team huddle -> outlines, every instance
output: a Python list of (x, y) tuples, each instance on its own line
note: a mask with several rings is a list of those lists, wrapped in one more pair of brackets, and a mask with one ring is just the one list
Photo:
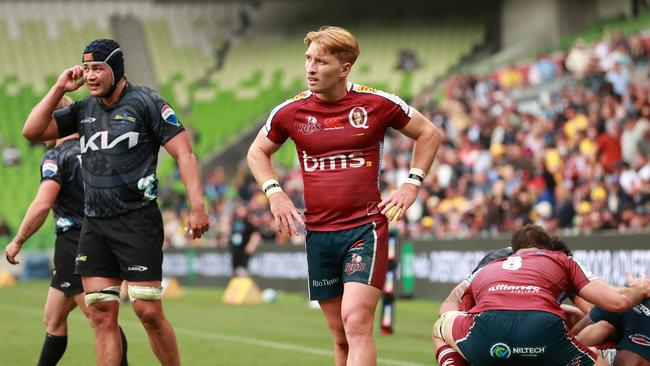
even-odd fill
[[(7, 260), (14, 264), (24, 242), (39, 229), (51, 208), (54, 212), (57, 235), (54, 258), (55, 270), (46, 302), (47, 333), (38, 365), (55, 365), (63, 357), (67, 343), (67, 315), (77, 304), (87, 316), (94, 331), (97, 365), (127, 365), (127, 341), (118, 323), (121, 285), (126, 287), (131, 304), (146, 331), (154, 353), (162, 365), (181, 364), (175, 333), (162, 310), (163, 225), (157, 202), (158, 181), (156, 170), (159, 148), (164, 147), (177, 162), (191, 208), (186, 231), (191, 238), (199, 238), (208, 228), (198, 164), (188, 137), (172, 106), (152, 88), (131, 85), (125, 77), (123, 52), (114, 40), (101, 39), (91, 42), (82, 53), (82, 65), (66, 69), (24, 122), (23, 135), (31, 141), (47, 141), (49, 148), (41, 164), (41, 186), (15, 237), (5, 250)], [(274, 108), (247, 153), (250, 170), (266, 195), (279, 232), (298, 236), (300, 226), (305, 225), (309, 297), (318, 301), (332, 336), (335, 365), (376, 365), (377, 357), (373, 334), (374, 314), (387, 272), (388, 222), (400, 219), (414, 201), (441, 144), (442, 134), (438, 127), (397, 96), (347, 81), (348, 76), (360, 52), (356, 38), (342, 27), (325, 27), (306, 34), (305, 68), (308, 90)], [(644, 277), (629, 278), (629, 287), (617, 288), (597, 279), (575, 261), (565, 243), (534, 226), (526, 226), (513, 233), (512, 250), (505, 249), (487, 258), (479, 269), (456, 288), (441, 307), (441, 319), (434, 325), (434, 341), (439, 365), (519, 365), (524, 362), (539, 365), (606, 365), (595, 352), (586, 347), (616, 340), (616, 365), (649, 365), (650, 282)], [(382, 198), (378, 180), (381, 169), (383, 138), (390, 127), (415, 141), (408, 178), (394, 191)], [(298, 211), (277, 180), (271, 157), (289, 137), (295, 143), (303, 175), (306, 212)], [(90, 96), (72, 103), (64, 94), (76, 90), (86, 83)], [(559, 304), (569, 296), (580, 309)], [(568, 320), (580, 330), (577, 339), (570, 330)]]

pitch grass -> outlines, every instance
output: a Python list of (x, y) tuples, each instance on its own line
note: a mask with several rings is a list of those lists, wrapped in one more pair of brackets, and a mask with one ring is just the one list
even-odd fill
[[(326, 324), (319, 310), (310, 309), (303, 295), (281, 293), (276, 303), (257, 305), (234, 306), (221, 303), (222, 289), (191, 287), (184, 287), (183, 298), (163, 300), (166, 313), (176, 331), (183, 365), (237, 365), (244, 366), (333, 365), (332, 348)], [(19, 283), (13, 288), (0, 288), (0, 365), (35, 365), (44, 337), (44, 331), (42, 310), (48, 285), (45, 281)], [(400, 300), (397, 304), (396, 334), (382, 337), (375, 328), (379, 365), (414, 366), (435, 364), (430, 338), (431, 330), (439, 304), (434, 302)], [(76, 309), (70, 314), (68, 348), (59, 365), (94, 365), (93, 335), (83, 315)], [(128, 304), (121, 307), (120, 321), (129, 340), (128, 354), (131, 366), (157, 365), (158, 363), (149, 346), (146, 334)]]

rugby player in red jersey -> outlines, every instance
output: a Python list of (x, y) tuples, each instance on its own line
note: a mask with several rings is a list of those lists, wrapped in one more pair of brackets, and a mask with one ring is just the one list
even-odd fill
[(570, 257), (556, 247), (548, 234), (540, 226), (526, 225), (513, 233), (512, 244), (514, 255), (493, 261), (474, 274), (470, 279), (470, 283), (463, 296), (463, 302), (470, 310), (466, 312), (449, 311), (444, 314), (434, 327), (434, 334), (440, 363), (447, 365), (463, 364), (452, 356), (458, 351), (470, 364), (483, 365), (518, 364), (547, 365), (607, 365), (607, 363), (577, 341), (569, 331), (560, 304), (568, 292), (573, 292), (595, 305), (611, 311), (624, 311), (641, 302), (650, 292), (650, 284), (646, 277), (634, 278), (629, 275), (630, 288), (615, 287), (593, 276)]
[[(374, 313), (384, 283), (387, 263), (388, 220), (399, 219), (414, 201), (426, 173), (431, 166), (442, 137), (436, 126), (398, 97), (364, 86), (348, 83), (347, 78), (359, 54), (358, 42), (347, 30), (337, 27), (325, 27), (306, 35), (305, 70), (309, 89), (275, 108), (249, 150), (248, 162), (252, 172), (267, 196), (279, 231), (292, 235), (298, 234), (298, 226), (306, 223), (307, 237), (306, 242), (310, 299), (318, 300), (333, 337), (336, 365), (376, 365), (376, 351), (372, 334)], [(382, 201), (378, 184), (384, 135), (390, 126), (416, 141), (412, 157), (409, 179)], [(303, 175), (306, 210), (305, 221), (278, 183), (271, 162), (271, 155), (277, 151), (287, 138), (291, 138), (295, 143)]]

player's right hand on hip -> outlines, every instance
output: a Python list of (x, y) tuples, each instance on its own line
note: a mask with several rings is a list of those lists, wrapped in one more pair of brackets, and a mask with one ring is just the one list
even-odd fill
[(275, 220), (275, 223), (279, 233), (288, 235), (289, 236), (295, 235), (296, 236), (300, 235), (298, 228), (304, 225), (304, 222), (299, 212), (296, 208), (293, 203), (284, 192), (279, 192), (274, 194), (269, 198), (271, 210)]
[(15, 259), (16, 255), (20, 252), (21, 248), (21, 246), (12, 241), (6, 246), (5, 250), (5, 254), (7, 261), (13, 265), (19, 264), (20, 262), (16, 260)]
[(82, 66), (76, 65), (72, 67), (63, 71), (57, 80), (56, 85), (64, 89), (65, 92), (69, 92), (74, 91), (80, 88), (84, 84), (83, 71)]

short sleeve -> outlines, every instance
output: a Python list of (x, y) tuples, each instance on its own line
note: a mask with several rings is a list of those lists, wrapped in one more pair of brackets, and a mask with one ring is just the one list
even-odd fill
[(174, 137), (185, 130), (171, 105), (160, 95), (153, 90), (148, 88), (144, 90), (149, 95), (149, 126), (152, 132), (161, 145), (164, 145)]
[(272, 110), (262, 130), (263, 133), (273, 142), (277, 144), (283, 144), (290, 135), (290, 129), (291, 119), (286, 109), (282, 109), (286, 106), (285, 102)]
[(476, 304), (476, 301), (474, 297), (473, 291), (473, 287), (470, 282), (470, 284), (466, 289), (461, 298), (459, 309), (461, 311), (468, 311), (472, 309)]
[(54, 149), (51, 149), (46, 152), (41, 162), (40, 171), (40, 178), (41, 182), (48, 180), (53, 180), (61, 184), (62, 169), (63, 169), (59, 161), (58, 151)]
[(589, 314), (589, 318), (595, 323), (599, 321), (605, 321), (613, 325), (618, 329), (620, 324), (619, 324), (622, 313), (616, 313), (607, 311), (598, 307), (593, 307)]
[(592, 272), (587, 269), (574, 258), (565, 256), (568, 266), (568, 274), (570, 282), (574, 287), (575, 293), (579, 293), (580, 290), (587, 284), (593, 280), (597, 279), (598, 277), (593, 275)]
[(53, 116), (57, 125), (59, 137), (63, 137), (68, 136), (79, 131), (79, 112), (81, 104), (81, 101), (77, 101), (72, 104), (68, 106), (54, 111)]
[(388, 122), (388, 126), (398, 130), (404, 128), (412, 118), (414, 109), (397, 95), (381, 92), (381, 95), (385, 98), (385, 102), (386, 118)]

